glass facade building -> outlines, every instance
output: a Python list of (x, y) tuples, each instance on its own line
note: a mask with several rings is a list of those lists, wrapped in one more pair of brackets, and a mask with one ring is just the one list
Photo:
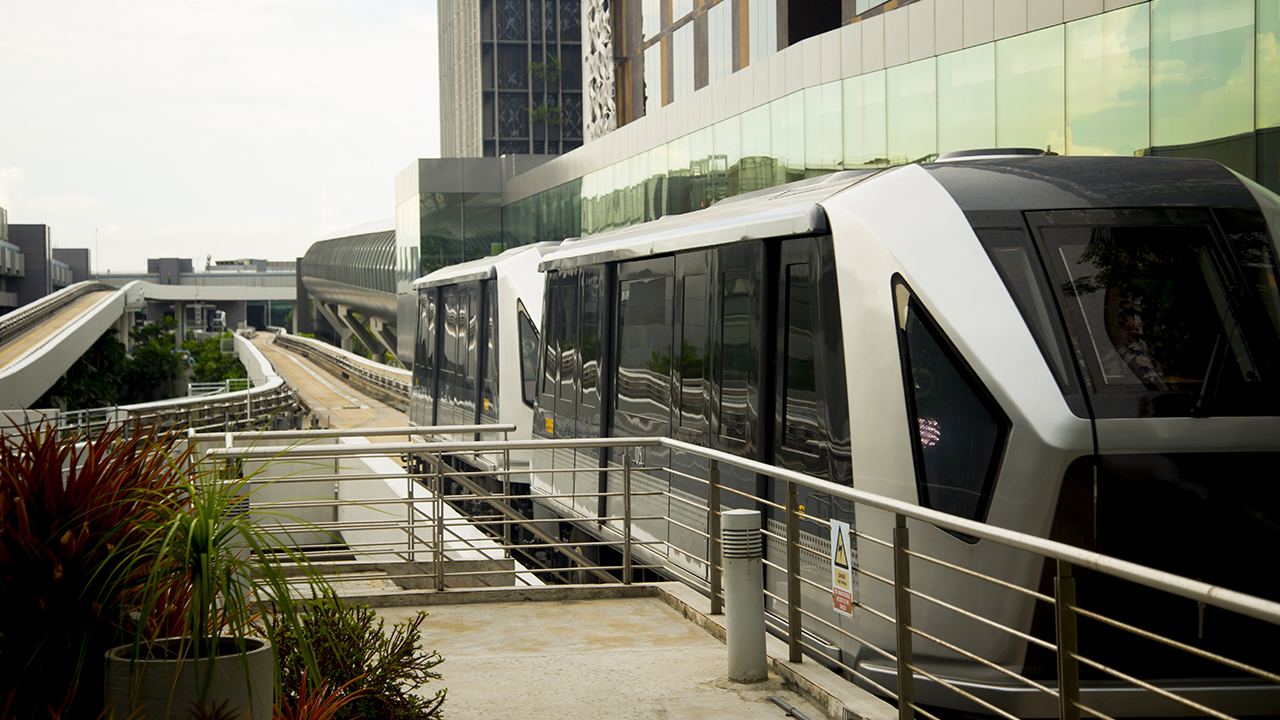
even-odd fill
[[(572, 152), (527, 169), (499, 166), (481, 190), (447, 182), (430, 192), (397, 184), (398, 290), (431, 268), (538, 241), (585, 235), (701, 208), (723, 198), (841, 169), (875, 168), (935, 159), (942, 152), (987, 147), (1036, 147), (1067, 155), (1181, 156), (1211, 158), (1280, 192), (1280, 0), (923, 0), (857, 4), (856, 20), (781, 47), (799, 31), (778, 2), (710, 3), (646, 0), (622, 6), (626, 25), (644, 38), (641, 48), (620, 48), (619, 58), (646, 56), (638, 75), (619, 60), (620, 117), (625, 120), (627, 87), (640, 83), (643, 110), (616, 130)], [(694, 58), (675, 57), (689, 48), (680, 22), (692, 27)], [(675, 67), (695, 79), (675, 82)]]
[(438, 6), (440, 38), (441, 149), (449, 157), (473, 157), (518, 154), (557, 154), (581, 146), (583, 140), (582, 51), (581, 9), (578, 0), (441, 0)]

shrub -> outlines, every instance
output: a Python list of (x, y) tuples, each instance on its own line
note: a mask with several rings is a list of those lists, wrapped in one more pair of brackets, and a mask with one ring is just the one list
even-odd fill
[(420, 612), (411, 620), (393, 625), (389, 630), (369, 606), (347, 605), (329, 591), (319, 596), (294, 623), (285, 624), (269, 618), (281, 676), (281, 707), (294, 708), (307, 697), (305, 676), (307, 651), (299, 645), (297, 631), (309, 640), (310, 651), (322, 683), (343, 689), (347, 697), (358, 694), (334, 715), (335, 720), (376, 717), (391, 720), (415, 720), (438, 717), (447, 692), (442, 689), (430, 699), (413, 695), (411, 691), (441, 676), (432, 670), (444, 660), (438, 653), (419, 650), (420, 626), (428, 614)]

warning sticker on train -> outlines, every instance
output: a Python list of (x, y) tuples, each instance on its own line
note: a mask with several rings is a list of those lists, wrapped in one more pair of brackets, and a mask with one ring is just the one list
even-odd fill
[(831, 530), (833, 606), (836, 611), (852, 616), (853, 595), (852, 588), (852, 557), (850, 539), (850, 524), (841, 521), (831, 520)]

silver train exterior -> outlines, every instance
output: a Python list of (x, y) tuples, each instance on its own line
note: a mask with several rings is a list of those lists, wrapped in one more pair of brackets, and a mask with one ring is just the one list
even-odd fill
[[(537, 267), (542, 256), (560, 244), (553, 241), (510, 249), (498, 255), (442, 268), (414, 282), (418, 303), (418, 325), (416, 329), (409, 422), (417, 426), (492, 424), (514, 424), (520, 429), (511, 437), (530, 438), (534, 399), (532, 392), (537, 365), (538, 330), (543, 312), (543, 276)], [(495, 464), (491, 457), (471, 457), (468, 462), (480, 469), (493, 471)], [(512, 471), (529, 465), (528, 454), (511, 453)], [(528, 484), (527, 476), (512, 476), (518, 481)]]
[[(710, 208), (564, 244), (541, 260), (546, 282), (533, 428), (534, 437), (670, 436), (994, 525), (1054, 539), (1275, 600), (1280, 598), (1272, 556), (1280, 541), (1280, 329), (1276, 195), (1210, 161), (1151, 158), (979, 157), (875, 171), (841, 172), (722, 201)], [(1155, 602), (1140, 590), (1085, 573), (1078, 581), (1080, 605), (1200, 647), (1268, 666), (1278, 633), (1184, 601)], [(1142, 678), (1157, 680), (1230, 713), (1276, 712), (1276, 689), (1221, 678), (1217, 667), (1168, 658), (1159, 648), (1086, 622), (1081, 629), (1081, 652)], [(673, 472), (636, 473), (635, 487), (667, 493), (638, 502), (634, 514), (670, 517), (679, 523), (643, 523), (639, 534), (668, 543), (667, 565), (705, 579), (707, 542), (684, 526), (706, 530), (706, 517), (681, 500), (703, 493)], [(1052, 639), (1052, 614), (1043, 603), (919, 562), (911, 571), (914, 588), (1024, 633)], [(1033, 644), (925, 602), (914, 603), (913, 624), (985, 658), (1054, 685), (1053, 657)], [(1034, 557), (924, 525), (912, 528), (912, 549), (1024, 587), (1051, 591), (1051, 567)], [(940, 647), (920, 641), (913, 656), (921, 667), (1023, 716), (1057, 715), (1056, 701)], [(578, 470), (533, 476), (533, 496), (620, 490), (619, 458), (557, 448), (535, 459), (535, 466)], [(893, 627), (858, 607), (850, 619), (833, 613), (829, 597), (807, 587), (804, 607), (878, 646), (893, 648)], [(893, 664), (835, 633), (812, 630), (829, 655), (892, 688)], [(845, 520), (876, 537), (891, 537), (892, 516), (858, 512), (827, 494), (801, 497), (807, 515)], [(1153, 713), (1149, 695), (1117, 689), (1085, 670), (1086, 702), (1123, 716)], [(537, 505), (566, 518), (620, 515), (619, 508), (583, 498), (568, 502), (544, 497)], [(706, 472), (696, 459), (653, 449), (633, 456), (634, 465)], [(724, 483), (781, 503), (781, 489), (765, 478), (725, 472)], [(882, 610), (894, 607), (890, 587), (863, 578), (854, 599)], [(890, 551), (864, 542), (855, 552), (861, 567), (890, 576)], [(952, 705), (956, 697), (921, 678), (915, 691), (921, 702)], [(806, 522), (803, 542), (826, 551), (826, 526)], [(830, 569), (815, 562), (803, 574), (829, 585)], [(770, 591), (785, 596), (784, 579), (768, 568)], [(766, 524), (781, 536), (780, 517), (765, 507)]]

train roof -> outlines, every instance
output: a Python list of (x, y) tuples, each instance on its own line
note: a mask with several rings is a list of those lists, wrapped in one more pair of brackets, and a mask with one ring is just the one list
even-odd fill
[(764, 238), (820, 234), (827, 231), (826, 215), (819, 202), (882, 171), (878, 170), (855, 170), (838, 172), (725, 199), (705, 209), (679, 215), (665, 216), (653, 221), (566, 242), (542, 260), (541, 269), (546, 270), (594, 263), (606, 259), (631, 259), (677, 251), (692, 247), (703, 247)]
[[(916, 166), (929, 173), (948, 192), (963, 211), (1081, 209), (1131, 207), (1256, 207), (1257, 203), (1238, 175), (1213, 160), (1142, 157), (1092, 157), (1000, 155), (998, 150), (971, 157), (960, 157)], [(833, 196), (875, 176), (912, 166), (900, 166), (883, 170), (843, 171), (725, 199), (706, 209), (660, 219), (563, 243), (559, 249), (546, 255), (540, 266), (544, 270), (644, 257), (747, 240), (820, 234), (828, 229), (823, 203)]]
[(497, 255), (444, 267), (414, 281), (412, 288), (416, 291), (420, 288), (456, 284), (470, 281), (491, 279), (497, 276), (499, 266), (517, 257), (531, 252), (544, 255), (561, 245), (560, 241), (546, 241), (538, 243), (511, 248)]
[(1213, 160), (1157, 157), (1048, 156), (1044, 157), (988, 157), (931, 163), (920, 166), (943, 186), (963, 211), (1010, 210), (1039, 210), (1156, 207), (1253, 207), (1257, 204), (1248, 189), (1232, 171)]

